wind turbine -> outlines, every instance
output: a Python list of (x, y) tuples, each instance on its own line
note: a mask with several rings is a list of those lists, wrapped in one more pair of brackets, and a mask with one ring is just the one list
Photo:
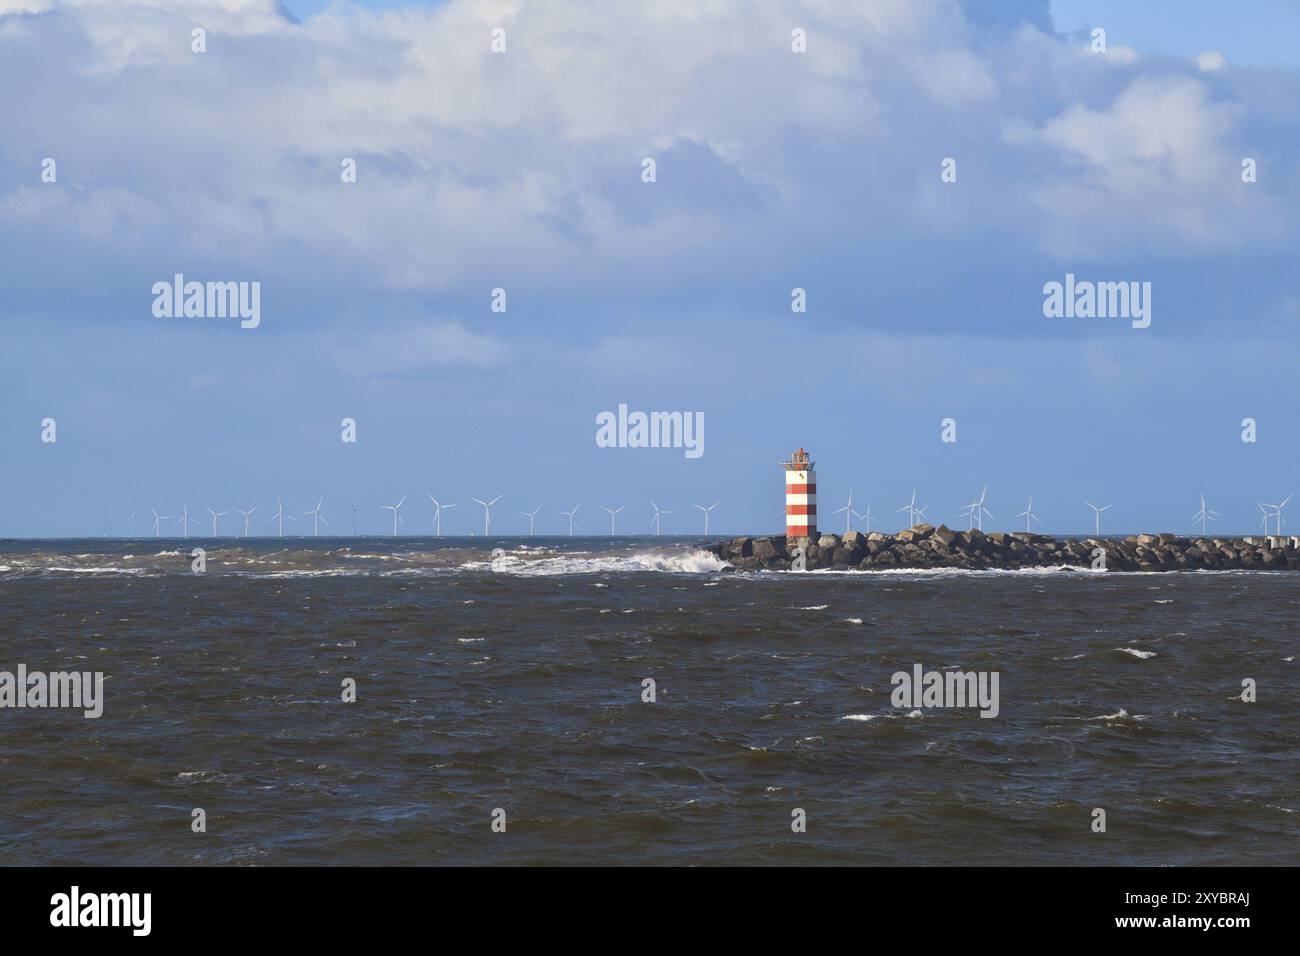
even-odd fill
[(357, 514), (358, 510), (353, 501), (349, 498), (349, 504), (352, 512), (353, 520), (353, 537), (357, 537)]
[(570, 512), (559, 512), (560, 516), (565, 516), (569, 518), (569, 536), (573, 536), (574, 530), (574, 518), (578, 509), (581, 507), (579, 502)]
[(391, 510), (393, 513), (393, 537), (398, 536), (398, 529), (400, 518), (400, 509), (404, 502), (407, 496), (404, 494), (397, 504), (392, 506), (380, 506), (381, 510)]
[(160, 522), (175, 517), (170, 515), (161, 515), (154, 509), (151, 506), (149, 510), (153, 513), (154, 518), (152, 527), (153, 533), (155, 538), (160, 537)]
[(704, 513), (704, 535), (708, 536), (709, 520), (710, 512), (720, 503), (716, 501), (711, 506), (705, 507), (697, 504), (693, 505)]
[(870, 500), (869, 500), (866, 512), (862, 513), (853, 512), (856, 520), (860, 520), (865, 519), (866, 523), (866, 528), (869, 534), (871, 530), (872, 522), (875, 520), (871, 512)]
[(502, 498), (504, 495), (498, 495), (490, 501), (485, 501), (475, 498), (471, 499), (483, 506), (485, 510), (485, 515), (484, 536), (486, 537), (490, 532), (490, 507)]
[(615, 534), (615, 516), (620, 512), (625, 509), (626, 506), (621, 506), (616, 509), (612, 509), (605, 506), (599, 506), (611, 516), (611, 536)]
[[(1282, 532), (1284, 521), (1281, 514), (1282, 510), (1289, 502), (1293, 496), (1289, 494), (1280, 504), (1263, 504), (1260, 508), (1270, 508), (1274, 509), (1274, 516), (1276, 519), (1276, 534), (1280, 536)], [(1267, 535), (1267, 512), (1265, 512), (1265, 532)]]
[(982, 531), (982, 519), (984, 515), (993, 518), (992, 514), (984, 505), (988, 486), (984, 486), (980, 497), (976, 500), (967, 505), (967, 511), (962, 515), (970, 519), (970, 528)]
[(205, 506), (205, 510), (207, 510), (211, 516), (211, 532), (210, 536), (214, 538), (218, 536), (217, 531), (217, 521), (219, 517), (229, 513), (229, 510), (220, 512), (216, 512), (208, 506)]
[(133, 510), (130, 515), (122, 520), (129, 522), (129, 537), (134, 537), (134, 519), (136, 515), (136, 510)]
[(852, 508), (853, 494), (850, 489), (847, 505), (832, 512), (834, 515), (842, 512), (846, 512), (846, 524), (845, 533), (847, 534), (851, 527), (851, 522), (855, 513)]
[(435, 507), (435, 516), (434, 520), (435, 536), (441, 537), (441, 526), (440, 522), (442, 510), (454, 508), (459, 505), (454, 503), (443, 505), (430, 493), (426, 493)]
[(1017, 518), (1022, 517), (1026, 517), (1026, 532), (1030, 532), (1031, 528), (1030, 526), (1032, 521), (1039, 521), (1040, 519), (1032, 513), (1032, 497), (1030, 497), (1028, 503), (1026, 511), (1016, 515)]
[(320, 510), (323, 503), (323, 497), (318, 500), (317, 505), (309, 511), (301, 514), (304, 516), (313, 516), (314, 522), (314, 527), (313, 536), (318, 536), (320, 523), (328, 524), (321, 514)]
[(176, 523), (182, 525), (182, 536), (188, 539), (188, 530), (190, 522), (198, 523), (197, 519), (189, 516), (187, 502), (183, 506), (183, 513), (178, 516), (173, 516), (177, 518)]
[(530, 518), (530, 525), (529, 536), (534, 536), (534, 524), (536, 515), (540, 510), (541, 506), (537, 506), (532, 512), (520, 512), (519, 514)]
[(671, 510), (660, 510), (656, 504), (652, 499), (651, 503), (655, 513), (654, 521), (655, 533), (657, 537), (661, 532), (661, 516), (673, 513)]
[(1191, 520), (1193, 524), (1200, 522), (1202, 535), (1206, 534), (1206, 525), (1209, 520), (1213, 520), (1222, 516), (1220, 514), (1208, 508), (1203, 492), (1200, 495), (1200, 510), (1193, 516)]
[(1100, 537), (1100, 514), (1106, 510), (1110, 509), (1114, 505), (1108, 505), (1099, 507), (1085, 500), (1085, 503), (1095, 511), (1095, 533)]
[(914, 488), (910, 502), (902, 507), (896, 509), (895, 513), (904, 512), (908, 512), (910, 524), (909, 528), (919, 523), (918, 519), (924, 516), (925, 509), (928, 505), (923, 508), (918, 509), (915, 505), (916, 497), (916, 489)]
[(295, 520), (291, 514), (287, 514), (283, 512), (281, 499), (277, 498), (277, 513), (268, 518), (268, 524), (272, 521), (278, 521), (278, 536), (283, 538), (283, 521), (286, 517), (290, 520)]
[(238, 512), (243, 516), (244, 522), (244, 536), (246, 539), (249, 535), (249, 519), (252, 513), (256, 511), (261, 506), (255, 505), (253, 508), (246, 510), (235, 508), (237, 509), (232, 509)]

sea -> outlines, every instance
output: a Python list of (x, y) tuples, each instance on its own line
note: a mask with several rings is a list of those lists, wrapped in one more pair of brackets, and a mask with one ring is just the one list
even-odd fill
[[(542, 537), (483, 538), (83, 539), (0, 541), (0, 671), (102, 673), (102, 716), (53, 707), (0, 708), (0, 865), (277, 865), (1296, 865), (1300, 860), (1300, 576), (1286, 572), (1113, 573), (1082, 570), (730, 572), (694, 538)], [(898, 706), (895, 674), (926, 671), (998, 674), (997, 716), (970, 706)]]

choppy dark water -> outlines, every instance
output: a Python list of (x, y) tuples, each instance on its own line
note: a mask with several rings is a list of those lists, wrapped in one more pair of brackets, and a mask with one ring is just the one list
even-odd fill
[[(845, 864), (1300, 864), (1299, 575), (1255, 572), (1159, 574), (933, 572), (725, 575), (686, 541), (577, 538), (499, 539), (507, 554), (493, 562), (481, 539), (0, 542), (0, 670), (97, 670), (106, 673), (105, 715), (94, 721), (68, 710), (0, 710), (0, 864), (469, 864)], [(890, 674), (914, 665), (1000, 671), (1000, 716), (981, 720), (974, 711), (929, 710), (912, 717), (890, 705)], [(188, 548), (208, 547), (208, 573), (190, 573)], [(1258, 681), (1258, 703), (1239, 700), (1243, 677)], [(190, 832), (192, 808), (207, 810), (207, 834)], [(1107, 810), (1108, 833), (1090, 832), (1093, 807)], [(359, 701), (341, 703), (341, 680), (357, 680)], [(807, 833), (791, 832), (792, 809), (807, 811)], [(657, 703), (640, 701), (645, 677), (657, 681)], [(505, 809), (507, 832), (491, 832), (490, 814)]]

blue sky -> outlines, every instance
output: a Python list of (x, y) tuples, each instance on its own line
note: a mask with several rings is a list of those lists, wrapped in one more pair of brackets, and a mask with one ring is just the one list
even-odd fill
[[(0, 0), (0, 228), (7, 240), (0, 272), (0, 536), (99, 534), (131, 511), (245, 507), (307, 509), (321, 495), (333, 528), (349, 528), (348, 499), (358, 502), (362, 530), (382, 531), (386, 504), (409, 493), (408, 532), (429, 527), (427, 491), (452, 502), (504, 494), (493, 527), (526, 529), (516, 512), (542, 505), (538, 531), (566, 527), (558, 512), (581, 500), (580, 531), (606, 528), (598, 504), (627, 505), (620, 528), (648, 530), (651, 498), (676, 511), (667, 527), (695, 531), (699, 504), (721, 499), (712, 529), (747, 533), (779, 527), (783, 485), (776, 461), (801, 443), (817, 457), (824, 514), (848, 496), (890, 513), (917, 487), (931, 518), (950, 522), (985, 483), (999, 528), (1032, 497), (1047, 530), (1068, 534), (1092, 527), (1084, 499), (1113, 504), (1111, 530), (1186, 530), (1202, 489), (1231, 531), (1256, 527), (1257, 505), (1300, 490), (1296, 256), (1300, 229), (1300, 29), (1293, 4), (1127, 3), (882, 0), (834, 16), (815, 3), (322, 4), (255, 0), (182, 0), (164, 10), (125, 0)], [(154, 317), (150, 287), (180, 271), (190, 279), (261, 282), (262, 324)], [(1044, 318), (1042, 286), (1065, 277), (1152, 283), (1152, 322)], [(705, 451), (597, 448), (595, 416), (618, 407), (705, 413)], [(461, 505), (443, 530), (473, 529), (476, 507)], [(808, 53), (790, 53), (791, 28), (808, 30)], [(340, 442), (341, 418), (358, 420), (358, 443)], [(488, 52), (493, 27), (507, 29), (507, 53)], [(208, 52), (190, 52), (193, 26), (208, 29)], [(357, 159), (358, 182), (340, 182), (341, 158)], [(1088, 49), (1091, 27), (1107, 29), (1106, 53)], [(807, 289), (808, 312), (790, 312), (793, 287)], [(942, 419), (957, 419), (957, 443), (940, 442)], [(43, 418), (58, 421), (58, 442), (40, 442)], [(1258, 181), (1241, 182), (1241, 158), (1257, 160)], [(939, 181), (944, 157), (957, 159), (957, 182)], [(1258, 420), (1258, 442), (1240, 441), (1245, 417)], [(642, 158), (657, 160), (657, 182), (641, 182)], [(488, 308), (495, 287), (507, 289), (506, 313)], [(57, 182), (41, 182), (43, 158), (57, 160)]]

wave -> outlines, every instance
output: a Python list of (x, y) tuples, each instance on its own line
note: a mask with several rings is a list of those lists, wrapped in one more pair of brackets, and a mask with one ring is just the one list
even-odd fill
[(728, 566), (716, 556), (703, 550), (693, 550), (687, 553), (644, 552), (622, 555), (592, 555), (586, 552), (539, 556), (510, 553), (485, 561), (469, 561), (460, 566), (466, 570), (480, 570), (524, 576), (551, 576), (637, 572), (658, 572), (695, 574), (720, 572)]
[(1130, 715), (1124, 708), (1120, 708), (1116, 713), (1088, 718), (1083, 718), (1084, 720), (1093, 721), (1106, 721), (1106, 722), (1127, 720), (1142, 721), (1147, 719), (1145, 715)]
[(1151, 651), (1146, 651), (1135, 648), (1127, 647), (1115, 649), (1118, 651), (1129, 654), (1134, 657), (1141, 659), (1148, 659), (1157, 656), (1157, 652)]

